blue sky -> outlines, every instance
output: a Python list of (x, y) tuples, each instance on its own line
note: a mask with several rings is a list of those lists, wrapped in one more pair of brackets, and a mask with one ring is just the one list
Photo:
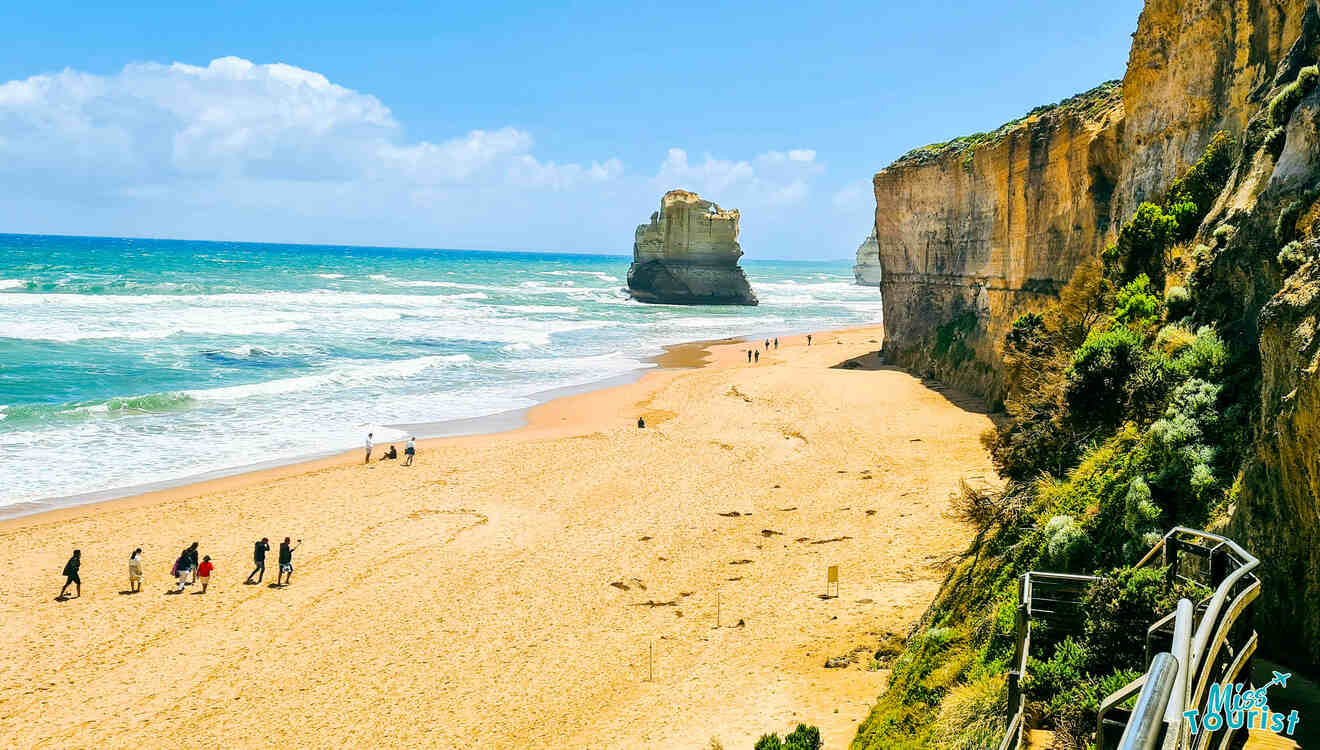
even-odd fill
[(909, 148), (993, 127), (1028, 110), (1122, 75), (1139, 2), (857, 3), (573, 3), (554, 7), (524, 2), (366, 4), (321, 0), (277, 3), (233, 1), (211, 10), (178, 3), (34, 4), (4, 13), (8, 48), (0, 66), (0, 231), (532, 250), (630, 251), (634, 225), (646, 220), (666, 188), (685, 187), (743, 213), (743, 248), (750, 258), (836, 258), (849, 256), (870, 226), (869, 176)]

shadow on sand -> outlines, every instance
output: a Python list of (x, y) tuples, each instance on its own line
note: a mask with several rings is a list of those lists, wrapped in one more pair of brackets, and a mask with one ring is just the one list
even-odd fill
[(950, 403), (970, 413), (983, 414), (992, 414), (983, 400), (948, 386), (930, 377), (919, 376), (907, 369), (887, 363), (883, 350), (877, 350), (842, 361), (830, 368), (857, 371), (888, 371), (905, 373), (920, 378), (923, 385), (933, 391), (940, 394)]

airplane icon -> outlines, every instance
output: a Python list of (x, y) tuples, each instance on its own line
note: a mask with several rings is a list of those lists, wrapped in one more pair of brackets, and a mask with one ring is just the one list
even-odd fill
[(1270, 684), (1276, 684), (1282, 688), (1286, 688), (1286, 682), (1291, 677), (1291, 673), (1281, 673), (1277, 671), (1273, 671), (1273, 678)]

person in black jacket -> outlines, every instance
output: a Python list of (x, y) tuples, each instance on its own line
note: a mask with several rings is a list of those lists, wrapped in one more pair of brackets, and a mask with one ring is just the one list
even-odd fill
[[(265, 561), (266, 554), (270, 548), (268, 538), (264, 537), (255, 543), (254, 548), (254, 570), (249, 575), (245, 583), (249, 584), (260, 583), (264, 577)], [(253, 575), (258, 576), (254, 582)]]
[(66, 563), (63, 569), (63, 574), (66, 578), (66, 582), (62, 588), (58, 598), (62, 599), (66, 598), (66, 592), (69, 585), (72, 584), (76, 586), (76, 597), (80, 598), (81, 593), (80, 588), (81, 583), (79, 575), (80, 561), (80, 550), (75, 549), (71, 557)]
[(198, 542), (193, 542), (190, 546), (183, 551), (180, 558), (184, 563), (183, 567), (188, 573), (189, 578), (188, 583), (194, 583), (196, 579), (196, 573), (199, 563)]
[(277, 586), (288, 585), (291, 583), (291, 576), (293, 571), (292, 560), (292, 552), (298, 548), (302, 540), (300, 539), (297, 545), (290, 545), (290, 537), (285, 537), (279, 548), (278, 558), (279, 570), (277, 573)]

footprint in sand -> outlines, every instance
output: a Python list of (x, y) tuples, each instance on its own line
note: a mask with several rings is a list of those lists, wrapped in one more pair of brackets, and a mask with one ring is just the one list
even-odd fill
[(762, 529), (760, 533), (765, 537), (769, 537), (777, 535), (783, 535), (783, 533), (769, 529)]
[(615, 581), (608, 584), (611, 586), (621, 590), (626, 591), (630, 590), (629, 586), (621, 581)]
[(749, 559), (741, 559), (739, 560), (732, 561), (728, 564), (733, 565), (740, 565), (749, 564), (753, 561)]
[(827, 539), (817, 540), (810, 542), (811, 544), (816, 545), (837, 542), (839, 542), (850, 539), (852, 538), (849, 536), (840, 536)]

